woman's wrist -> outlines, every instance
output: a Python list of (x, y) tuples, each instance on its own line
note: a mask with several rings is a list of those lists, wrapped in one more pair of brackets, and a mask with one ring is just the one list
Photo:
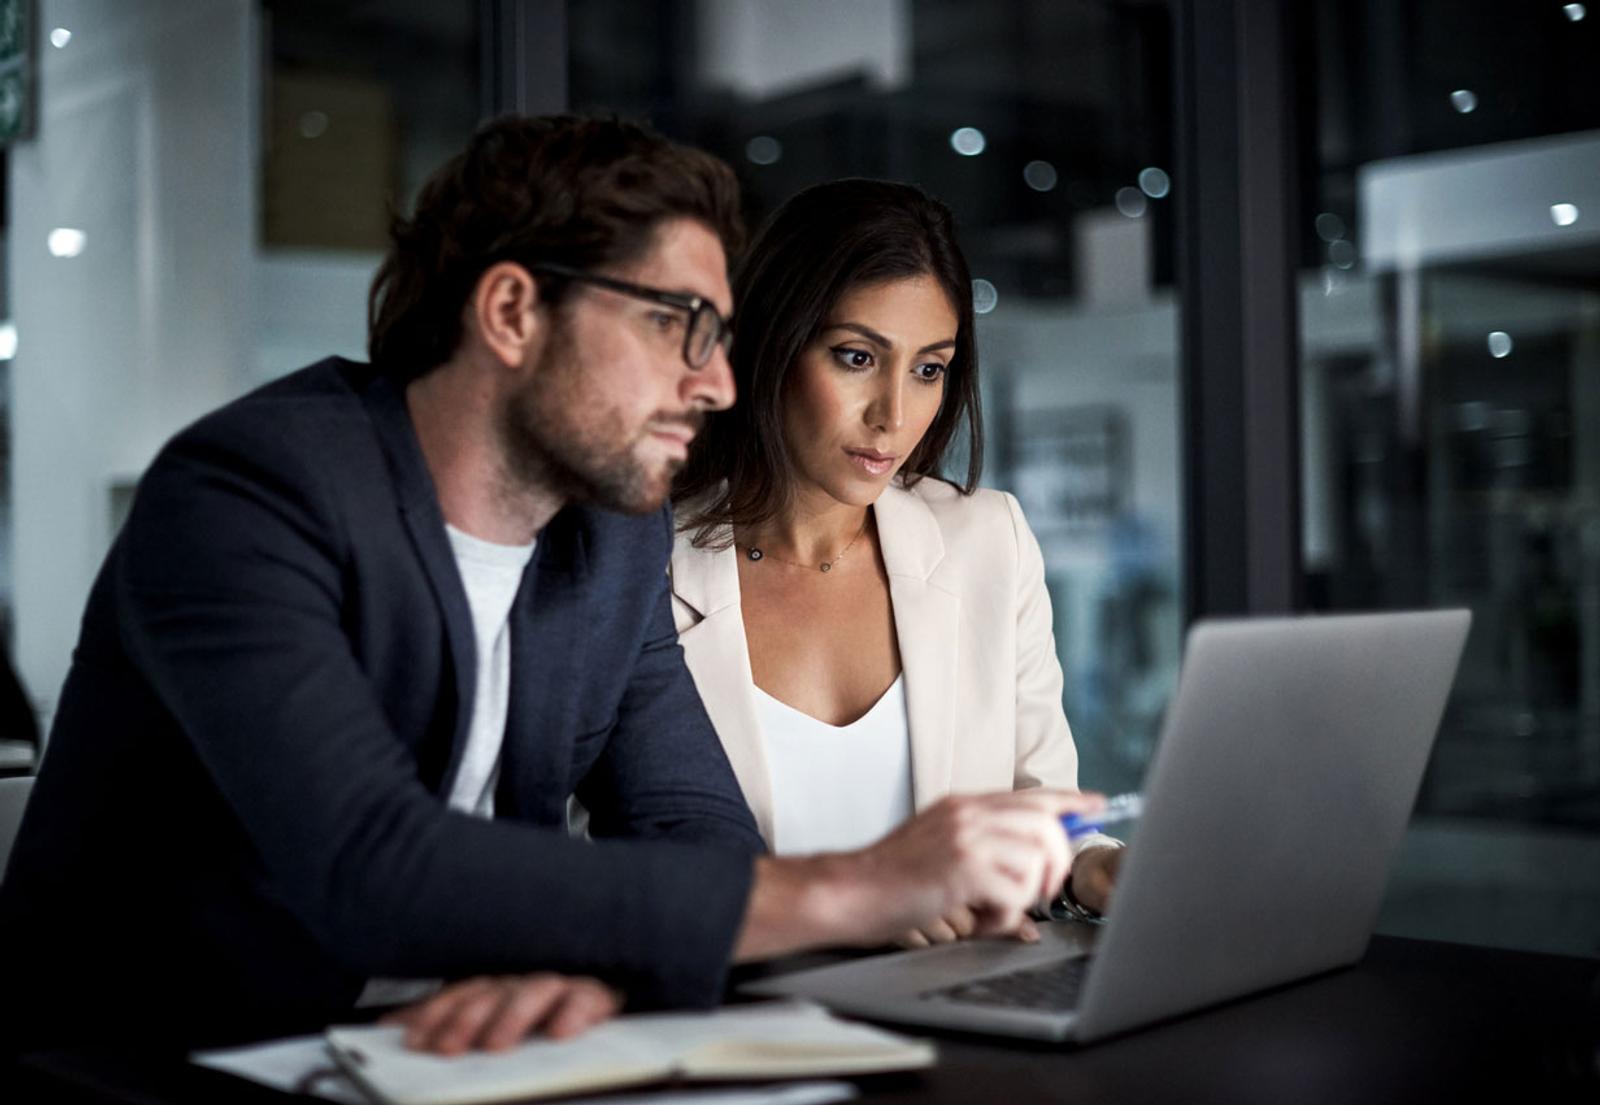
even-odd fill
[(1059, 913), (1068, 919), (1091, 923), (1102, 923), (1104, 915), (1100, 910), (1083, 902), (1074, 891), (1073, 884), (1078, 873), (1099, 862), (1093, 857), (1085, 865), (1082, 858), (1095, 851), (1116, 851), (1125, 848), (1123, 842), (1108, 837), (1089, 843), (1078, 851), (1074, 858), (1074, 867), (1061, 887), (1061, 892), (1052, 904), (1052, 914)]

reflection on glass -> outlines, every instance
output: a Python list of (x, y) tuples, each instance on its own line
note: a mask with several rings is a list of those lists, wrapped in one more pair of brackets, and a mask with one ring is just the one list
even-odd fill
[(750, 139), (746, 146), (746, 156), (752, 162), (758, 165), (768, 165), (776, 163), (782, 157), (782, 147), (779, 141), (769, 136), (760, 135)]
[(1138, 188), (1129, 186), (1118, 189), (1114, 198), (1117, 209), (1124, 215), (1130, 218), (1139, 218), (1143, 216), (1148, 208), (1146, 194)]
[(1032, 160), (1024, 168), (1024, 178), (1029, 187), (1040, 192), (1048, 192), (1054, 189), (1058, 183), (1059, 177), (1056, 168), (1046, 160)]

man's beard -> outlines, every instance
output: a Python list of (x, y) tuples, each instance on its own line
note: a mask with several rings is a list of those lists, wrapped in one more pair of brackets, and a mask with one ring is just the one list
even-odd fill
[(501, 410), (500, 425), (502, 448), (512, 482), (523, 488), (543, 488), (573, 502), (588, 502), (628, 514), (647, 514), (659, 508), (667, 498), (673, 474), (682, 464), (675, 460), (654, 470), (639, 459), (635, 450), (648, 428), (630, 437), (618, 411), (604, 408), (596, 394), (584, 392), (586, 366), (579, 364), (564, 326), (558, 326), (540, 356), (541, 363), (528, 382)]

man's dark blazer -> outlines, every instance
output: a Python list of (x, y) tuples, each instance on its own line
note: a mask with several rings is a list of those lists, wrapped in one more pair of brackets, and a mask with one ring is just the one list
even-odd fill
[[(581, 506), (563, 509), (542, 532), (512, 613), (512, 685), (495, 821), (473, 819), (443, 804), (466, 738), (475, 677), (471, 616), (427, 469), (399, 388), (360, 364), (330, 359), (276, 382), (208, 416), (169, 443), (143, 478), (131, 513), (94, 586), (43, 764), (0, 897), (0, 945), (5, 951), (7, 1043), (36, 1046), (137, 1031), (192, 1044), (310, 1028), (347, 1016), (367, 977), (443, 977), (544, 968), (601, 975), (625, 988), (633, 1005), (710, 1003), (717, 998), (748, 894), (759, 836), (680, 657), (664, 574), (673, 539), (667, 511), (636, 518)], [(565, 801), (574, 791), (590, 812), (591, 843), (567, 836)]]

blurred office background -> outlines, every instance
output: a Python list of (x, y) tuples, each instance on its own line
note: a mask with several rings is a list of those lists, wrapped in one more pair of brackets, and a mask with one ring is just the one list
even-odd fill
[(1109, 792), (1137, 786), (1177, 676), (1184, 626), (1200, 615), (1470, 605), (1475, 629), (1379, 925), (1384, 932), (1600, 955), (1600, 89), (1588, 71), (1600, 53), (1600, 6), (1538, 0), (486, 0), (0, 0), (0, 115), (6, 200), (0, 237), (0, 629), (41, 724), (48, 725), (89, 586), (141, 471), (167, 436), (207, 409), (324, 354), (363, 355), (365, 298), (389, 214), (483, 117), (505, 108), (616, 111), (721, 154), (742, 177), (752, 223), (800, 187), (847, 174), (915, 180), (955, 208), (974, 270), (990, 449), (984, 482), (1017, 492), (1043, 544), (1084, 783)]

